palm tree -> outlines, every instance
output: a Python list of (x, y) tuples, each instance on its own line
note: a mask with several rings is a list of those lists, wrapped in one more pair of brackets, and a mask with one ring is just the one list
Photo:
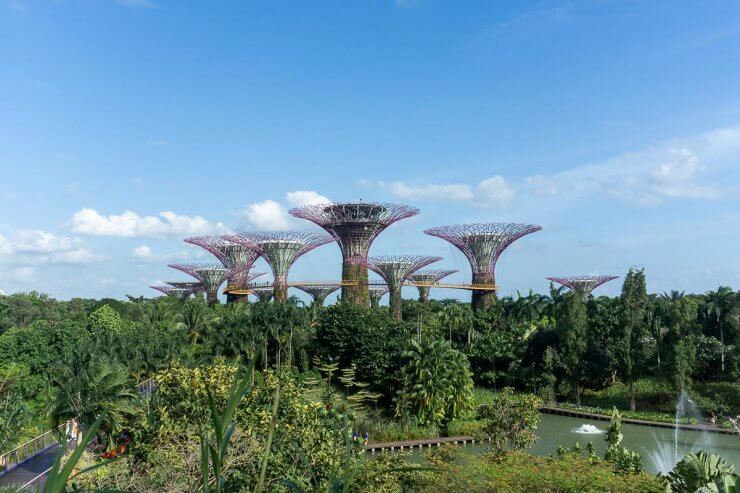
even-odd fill
[(732, 309), (735, 299), (734, 291), (728, 286), (719, 286), (715, 292), (709, 291), (704, 295), (707, 303), (707, 311), (710, 316), (716, 323), (719, 331), (720, 341), (722, 343), (721, 358), (721, 372), (725, 373), (725, 349), (724, 332), (725, 320)]
[(82, 432), (86, 431), (97, 419), (101, 418), (100, 434), (112, 445), (112, 438), (119, 434), (126, 420), (134, 414), (138, 397), (123, 367), (110, 363), (99, 356), (84, 352), (78, 352), (73, 355), (68, 365), (61, 365), (55, 369), (51, 377), (53, 397), (48, 407), (48, 416), (54, 428), (70, 420), (75, 420)]
[(177, 327), (186, 330), (190, 342), (195, 343), (202, 339), (205, 334), (216, 319), (209, 313), (209, 307), (204, 303), (197, 300), (193, 300), (183, 304), (182, 308), (178, 315)]
[(660, 295), (662, 299), (673, 302), (681, 299), (685, 297), (685, 291), (672, 290), (669, 292), (664, 292), (664, 293)]

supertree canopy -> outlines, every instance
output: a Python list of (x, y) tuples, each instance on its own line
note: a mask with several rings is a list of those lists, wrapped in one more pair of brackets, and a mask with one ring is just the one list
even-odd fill
[(227, 302), (247, 300), (246, 287), (250, 281), (261, 275), (250, 274), (250, 270), (260, 255), (258, 251), (245, 245), (231, 241), (226, 235), (219, 236), (206, 236), (186, 238), (184, 242), (199, 246), (210, 252), (227, 268), (233, 270), (233, 275), (229, 277), (226, 291), (227, 295)]
[(218, 290), (220, 285), (231, 275), (233, 271), (219, 264), (170, 264), (167, 266), (186, 273), (199, 280), (204, 286), (206, 293), (206, 298), (209, 304), (213, 304), (218, 303)]
[(432, 263), (441, 260), (442, 257), (432, 256), (410, 255), (397, 255), (393, 256), (384, 256), (372, 257), (366, 260), (356, 258), (352, 261), (361, 263), (367, 268), (371, 269), (383, 278), (388, 286), (390, 293), (390, 303), (391, 311), (398, 320), (401, 320), (402, 314), (402, 306), (401, 289), (403, 284), (411, 274)]
[(320, 246), (331, 242), (333, 238), (329, 235), (294, 231), (275, 231), (271, 232), (250, 232), (233, 235), (228, 235), (228, 239), (236, 243), (243, 245), (256, 251), (265, 259), (272, 269), (274, 276), (274, 295), (275, 301), (282, 302), (287, 301), (287, 279), (289, 270), (293, 263), (302, 255)]
[(168, 296), (176, 297), (181, 298), (185, 298), (190, 295), (193, 291), (191, 289), (174, 287), (170, 285), (154, 285), (149, 287), (163, 293)]
[(165, 283), (174, 288), (186, 289), (190, 290), (190, 293), (195, 293), (206, 290), (202, 282), (182, 281), (166, 281)]
[(370, 302), (367, 269), (362, 263), (351, 262), (355, 258), (367, 260), (370, 247), (375, 238), (391, 224), (419, 213), (418, 209), (406, 205), (357, 202), (335, 203), (310, 205), (293, 209), (289, 212), (294, 216), (309, 220), (326, 230), (336, 239), (343, 255), (342, 279), (345, 283), (342, 289), (342, 298), (354, 304), (368, 306)]
[(327, 283), (325, 284), (292, 284), (292, 286), (301, 290), (311, 295), (314, 301), (318, 305), (323, 305), (324, 301), (330, 294), (339, 289), (341, 285), (337, 283)]
[(437, 283), (442, 279), (454, 273), (458, 272), (458, 270), (428, 269), (420, 270), (409, 276), (409, 280), (416, 285), (419, 292), (419, 301), (426, 303), (429, 301), (429, 292), (431, 285)]
[(427, 234), (441, 238), (451, 243), (464, 253), (470, 262), (472, 270), (472, 284), (483, 286), (490, 289), (473, 290), (472, 297), (472, 305), (474, 310), (484, 309), (490, 305), (495, 296), (495, 269), (496, 263), (502, 253), (511, 243), (528, 234), (541, 230), (540, 226), (530, 224), (510, 223), (477, 223), (469, 224), (434, 227), (423, 231)]
[(584, 276), (551, 277), (547, 277), (548, 280), (558, 283), (571, 289), (572, 291), (582, 293), (584, 297), (588, 297), (594, 289), (611, 280), (618, 278), (620, 276), (608, 275), (582, 275)]
[(369, 294), (371, 306), (375, 308), (379, 307), (380, 300), (389, 290), (388, 285), (370, 285), (369, 288)]

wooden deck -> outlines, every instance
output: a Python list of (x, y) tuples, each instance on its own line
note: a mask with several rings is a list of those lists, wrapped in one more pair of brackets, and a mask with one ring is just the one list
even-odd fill
[(391, 451), (417, 448), (421, 449), (425, 447), (429, 448), (443, 444), (448, 443), (460, 444), (475, 443), (475, 438), (468, 436), (457, 436), (453, 437), (440, 437), (424, 439), (392, 442), (371, 443), (364, 447), (365, 451), (373, 452), (378, 451)]
[[(621, 422), (627, 424), (631, 424), (645, 426), (650, 426), (668, 428), (675, 428), (693, 431), (703, 431), (731, 435), (736, 434), (734, 430), (730, 429), (722, 428), (706, 424), (679, 424), (651, 421), (622, 417)], [(611, 417), (607, 415), (593, 413), (569, 409), (550, 406), (544, 406), (540, 408), (540, 412), (544, 413), (591, 419), (605, 421), (610, 421)]]

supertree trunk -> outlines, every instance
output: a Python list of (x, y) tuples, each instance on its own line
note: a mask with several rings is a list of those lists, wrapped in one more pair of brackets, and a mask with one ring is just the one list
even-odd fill
[(288, 301), (288, 289), (287, 284), (285, 280), (275, 279), (274, 292), (274, 301), (280, 303)]
[(366, 307), (370, 307), (370, 299), (368, 283), (368, 272), (366, 267), (359, 264), (355, 264), (345, 261), (343, 263), (342, 276), (342, 280), (355, 284), (342, 286), (342, 299), (354, 305)]
[(417, 286), (419, 293), (419, 301), (423, 303), (428, 303), (429, 301), (429, 296), (430, 288), (426, 286)]
[[(495, 300), (496, 296), (495, 291), (491, 290), (473, 290), (471, 304), (474, 311), (481, 311), (485, 310), (491, 306)], [(472, 284), (486, 285), (495, 286), (493, 273), (482, 273), (474, 273), (472, 279)]]
[(389, 293), (390, 297), (389, 304), (391, 313), (396, 320), (402, 321), (402, 298), (401, 291), (400, 287), (396, 288), (391, 288)]
[(219, 304), (220, 302), (218, 298), (217, 291), (218, 290), (208, 290), (207, 293), (207, 297), (206, 299), (208, 304), (211, 305)]

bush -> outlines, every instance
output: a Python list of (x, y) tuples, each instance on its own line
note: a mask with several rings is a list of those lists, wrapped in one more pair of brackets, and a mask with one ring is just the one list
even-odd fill
[(411, 489), (419, 493), (430, 492), (440, 493), (468, 491), (523, 492), (555, 493), (610, 492), (615, 493), (624, 492), (665, 493), (665, 487), (657, 477), (645, 474), (627, 475), (616, 475), (609, 465), (601, 462), (594, 462), (578, 454), (566, 454), (559, 458), (540, 457), (519, 451), (510, 452), (501, 456), (481, 455), (441, 446), (439, 450), (432, 451), (429, 460), (436, 469), (430, 472), (418, 475)]
[(506, 388), (495, 395), (493, 402), (479, 406), (477, 413), (478, 419), (484, 422), (483, 433), (485, 438), (489, 439), (492, 450), (497, 454), (502, 453), (507, 447), (513, 449), (521, 449), (527, 447), (537, 439), (535, 432), (540, 418), (539, 408), (541, 407), (541, 399), (531, 394), (514, 395), (512, 389)]

